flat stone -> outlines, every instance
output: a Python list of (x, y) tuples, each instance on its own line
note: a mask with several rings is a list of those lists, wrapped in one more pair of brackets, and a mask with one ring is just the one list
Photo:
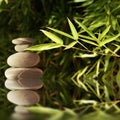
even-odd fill
[(22, 45), (15, 45), (15, 50), (18, 52), (22, 52), (27, 50), (24, 50), (32, 45), (29, 44), (24, 44)]
[(28, 90), (15, 90), (8, 92), (7, 97), (7, 99), (12, 103), (18, 105), (28, 106), (37, 104), (39, 102), (40, 98), (39, 94), (34, 91)]
[(37, 79), (41, 79), (42, 75), (43, 75), (43, 71), (41, 69), (37, 68), (17, 68), (11, 67), (7, 69), (6, 68), (5, 74), (6, 78), (11, 79), (22, 79), (20, 78), (29, 79), (34, 79), (32, 80)]
[(17, 39), (13, 39), (12, 42), (14, 44), (20, 45), (21, 44), (28, 44), (29, 43), (30, 44), (34, 42), (34, 39), (30, 38), (15, 38)]
[(24, 89), (29, 90), (27, 89), (35, 90), (40, 89), (43, 85), (42, 81), (39, 79), (23, 79), (11, 80), (7, 79), (5, 82), (5, 87), (11, 90), (26, 90)]
[(29, 112), (28, 107), (24, 106), (16, 106), (14, 109), (15, 112), (20, 113), (24, 113), (25, 114), (30, 113), (30, 110)]
[(9, 66), (16, 67), (32, 67), (38, 64), (40, 60), (39, 55), (35, 54), (37, 53), (29, 52), (18, 52), (20, 53), (16, 53), (8, 57), (7, 62)]

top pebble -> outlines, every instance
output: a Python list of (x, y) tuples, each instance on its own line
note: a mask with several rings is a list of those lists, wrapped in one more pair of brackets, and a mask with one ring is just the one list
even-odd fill
[(30, 38), (15, 38), (17, 39), (13, 39), (12, 42), (12, 43), (17, 45), (26, 44), (30, 44), (34, 42), (34, 39)]

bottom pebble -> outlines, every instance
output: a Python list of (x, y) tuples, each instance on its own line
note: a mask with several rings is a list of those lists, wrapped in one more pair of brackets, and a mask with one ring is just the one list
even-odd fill
[(38, 95), (35, 91), (27, 90), (15, 90), (8, 92), (7, 97), (10, 102), (16, 104), (17, 105), (28, 106), (37, 104), (39, 102), (40, 98), (39, 93)]

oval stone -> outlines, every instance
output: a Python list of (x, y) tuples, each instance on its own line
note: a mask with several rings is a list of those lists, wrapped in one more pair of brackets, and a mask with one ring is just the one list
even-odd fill
[(29, 52), (18, 52), (20, 53), (16, 53), (8, 57), (7, 62), (9, 66), (16, 67), (32, 67), (38, 64), (40, 60), (39, 55), (35, 54), (37, 53)]
[(22, 78), (27, 79), (34, 79), (32, 80), (36, 79), (40, 79), (42, 77), (43, 73), (43, 71), (41, 69), (37, 68), (18, 68), (10, 67), (12, 68), (8, 68), (5, 72), (5, 74), (6, 78), (11, 79), (18, 79)]
[(13, 39), (12, 42), (14, 44), (20, 45), (21, 44), (28, 44), (29, 43), (30, 44), (34, 42), (34, 39), (30, 38), (15, 38), (17, 39)]
[(30, 110), (29, 112), (28, 107), (24, 106), (16, 106), (14, 109), (14, 111), (18, 113), (22, 113), (27, 114), (25, 113), (30, 113)]
[(15, 46), (15, 50), (18, 52), (22, 52), (27, 50), (24, 50), (32, 45), (29, 44), (25, 44), (21, 45), (17, 45)]
[(27, 89), (25, 90), (30, 89), (35, 90), (40, 89), (43, 85), (42, 81), (39, 79), (33, 79), (35, 80), (31, 79), (25, 79), (11, 80), (9, 80), (9, 79), (5, 81), (5, 87), (11, 90), (23, 90)]
[(7, 97), (7, 98), (10, 102), (15, 104), (18, 105), (28, 106), (37, 104), (39, 102), (40, 98), (39, 94), (34, 91), (28, 90), (16, 90), (8, 92)]
[(13, 113), (12, 114), (10, 118), (10, 120), (33, 120), (33, 115), (30, 113), (24, 113), (26, 114), (22, 113), (15, 112)]

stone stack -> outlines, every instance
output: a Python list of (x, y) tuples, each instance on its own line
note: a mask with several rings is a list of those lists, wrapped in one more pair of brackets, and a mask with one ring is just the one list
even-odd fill
[(42, 70), (36, 67), (35, 67), (39, 62), (40, 60), (39, 55), (35, 54), (37, 53), (26, 51), (25, 49), (29, 47), (30, 47), (33, 42), (33, 39), (29, 38), (19, 38), (12, 40), (12, 43), (15, 44), (15, 50), (18, 51), (14, 54), (8, 57), (7, 62), (8, 65), (12, 67), (8, 68), (5, 72), (5, 75), (7, 79), (5, 82), (5, 87), (12, 91), (8, 92), (7, 97), (9, 101), (17, 105), (15, 108), (15, 112), (16, 112), (14, 116), (19, 114), (18, 113), (26, 114), (30, 112), (26, 109), (29, 105), (30, 106), (34, 105), (38, 103), (40, 99), (40, 97), (36, 90), (41, 88), (43, 85), (41, 78), (43, 73)]

